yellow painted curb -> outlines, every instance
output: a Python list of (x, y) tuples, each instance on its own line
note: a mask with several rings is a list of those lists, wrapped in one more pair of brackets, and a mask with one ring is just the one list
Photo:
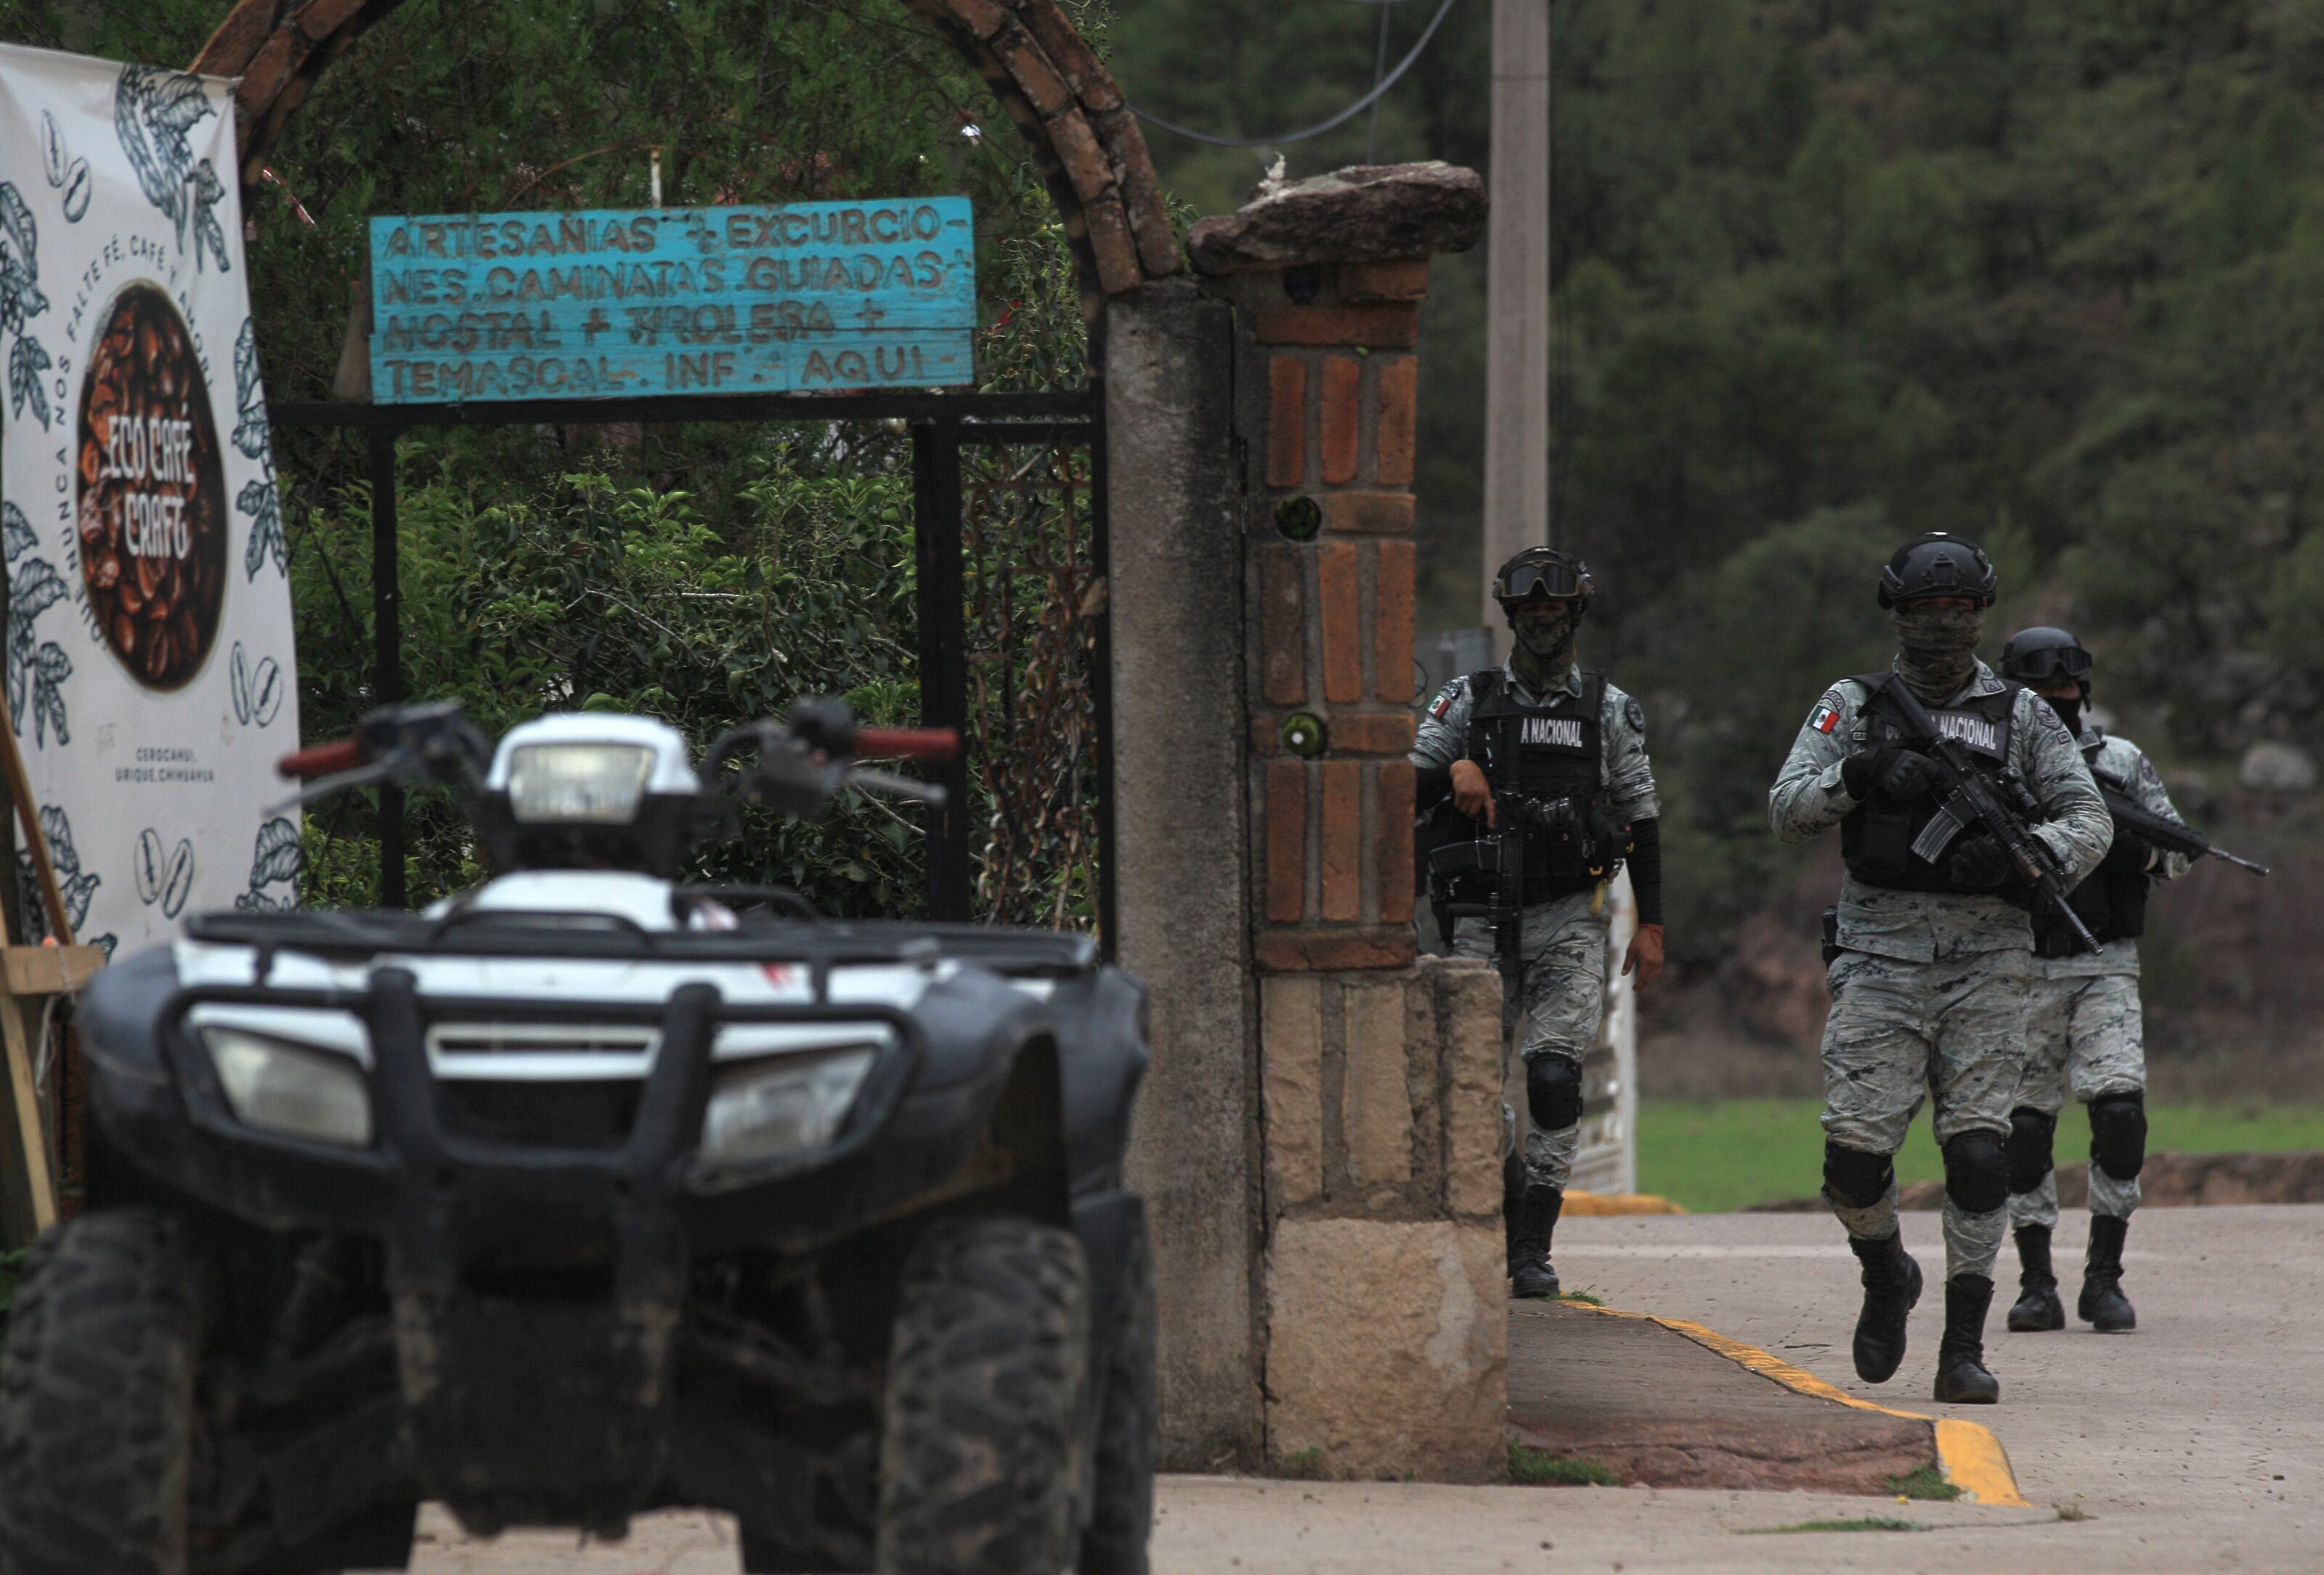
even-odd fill
[(1932, 1423), (1940, 1471), (1969, 1502), (2001, 1507), (2032, 1507), (2021, 1494), (2004, 1448), (1997, 1435), (1980, 1423), (1895, 1409), (1852, 1395), (1760, 1349), (1746, 1345), (1695, 1322), (1572, 1302), (1560, 1303), (1612, 1316), (1655, 1322), (1738, 1364), (1804, 1395), (1853, 1407)]
[(1683, 1214), (1689, 1212), (1683, 1207), (1658, 1195), (1633, 1193), (1597, 1193), (1578, 1190), (1567, 1190), (1562, 1212), (1565, 1218)]

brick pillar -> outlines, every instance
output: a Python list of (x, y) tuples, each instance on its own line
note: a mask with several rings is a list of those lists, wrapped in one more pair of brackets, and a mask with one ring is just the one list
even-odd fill
[(1247, 588), (1250, 629), (1250, 818), (1256, 837), (1253, 959), (1263, 971), (1401, 967), (1413, 962), (1411, 861), (1413, 638), (1415, 582), (1413, 457), (1419, 309), (1429, 272), (1425, 258), (1245, 272), (1223, 283), (1240, 311), (1239, 416), (1248, 457)]
[(1506, 1327), (1499, 1221), (1498, 990), (1480, 964), (1436, 961), (1416, 967), (1412, 870), (1416, 415), (1420, 318), (1432, 253), (1472, 245), (1483, 228), (1483, 195), (1472, 171), (1426, 165), (1355, 170), (1264, 191), (1236, 215), (1198, 223), (1188, 248), (1209, 289), (1236, 307), (1235, 426), (1242, 461), (1250, 963), (1259, 973), (1265, 1456), (1303, 1474), (1478, 1480), (1499, 1470), (1505, 1453)]

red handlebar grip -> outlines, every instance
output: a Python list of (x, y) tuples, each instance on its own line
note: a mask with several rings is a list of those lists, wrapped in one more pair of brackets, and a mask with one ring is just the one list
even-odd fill
[(351, 769), (362, 763), (359, 740), (350, 738), (326, 744), (312, 746), (283, 756), (277, 762), (278, 774), (286, 778), (308, 778)]
[(961, 739), (956, 730), (945, 728), (861, 728), (856, 733), (855, 752), (858, 757), (891, 757), (949, 761), (959, 755)]

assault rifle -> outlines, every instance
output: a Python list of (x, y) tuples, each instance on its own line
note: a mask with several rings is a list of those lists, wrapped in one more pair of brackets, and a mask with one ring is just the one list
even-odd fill
[(1993, 838), (2005, 852), (2023, 881), (2065, 922), (2089, 953), (2100, 951), (2099, 944), (2069, 902), (2069, 892), (2054, 867), (2048, 848), (2029, 830), (2029, 822), (2041, 817), (2041, 808), (2013, 771), (2006, 778), (2014, 805), (1977, 768), (1962, 741), (1943, 732), (1906, 684), (1892, 678), (1883, 688), (1908, 729), (1907, 740), (1938, 765), (1945, 778), (1945, 801), (1912, 845), (1913, 853), (1934, 865), (1961, 831), (1973, 825)]
[(2208, 856), (2218, 858), (2263, 877), (2271, 873), (2269, 867), (2234, 854), (2214, 845), (2204, 833), (2147, 810), (2130, 797), (2129, 784), (2105, 773), (2094, 773), (2106, 805), (2118, 829), (2129, 831), (2165, 852), (2193, 859)]

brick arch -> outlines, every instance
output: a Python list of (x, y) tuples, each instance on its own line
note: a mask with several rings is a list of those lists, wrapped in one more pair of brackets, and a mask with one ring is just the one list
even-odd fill
[[(927, 21), (977, 70), (1029, 143), (1079, 265), (1085, 315), (1093, 319), (1104, 299), (1135, 290), (1149, 280), (1181, 272), (1185, 264), (1138, 122), (1109, 72), (1052, 0), (905, 0), (907, 7)], [(397, 8), (401, 0), (238, 0), (190, 66), (200, 74), (237, 78), (241, 172), (247, 197), (287, 121), (322, 75), (365, 30)]]

